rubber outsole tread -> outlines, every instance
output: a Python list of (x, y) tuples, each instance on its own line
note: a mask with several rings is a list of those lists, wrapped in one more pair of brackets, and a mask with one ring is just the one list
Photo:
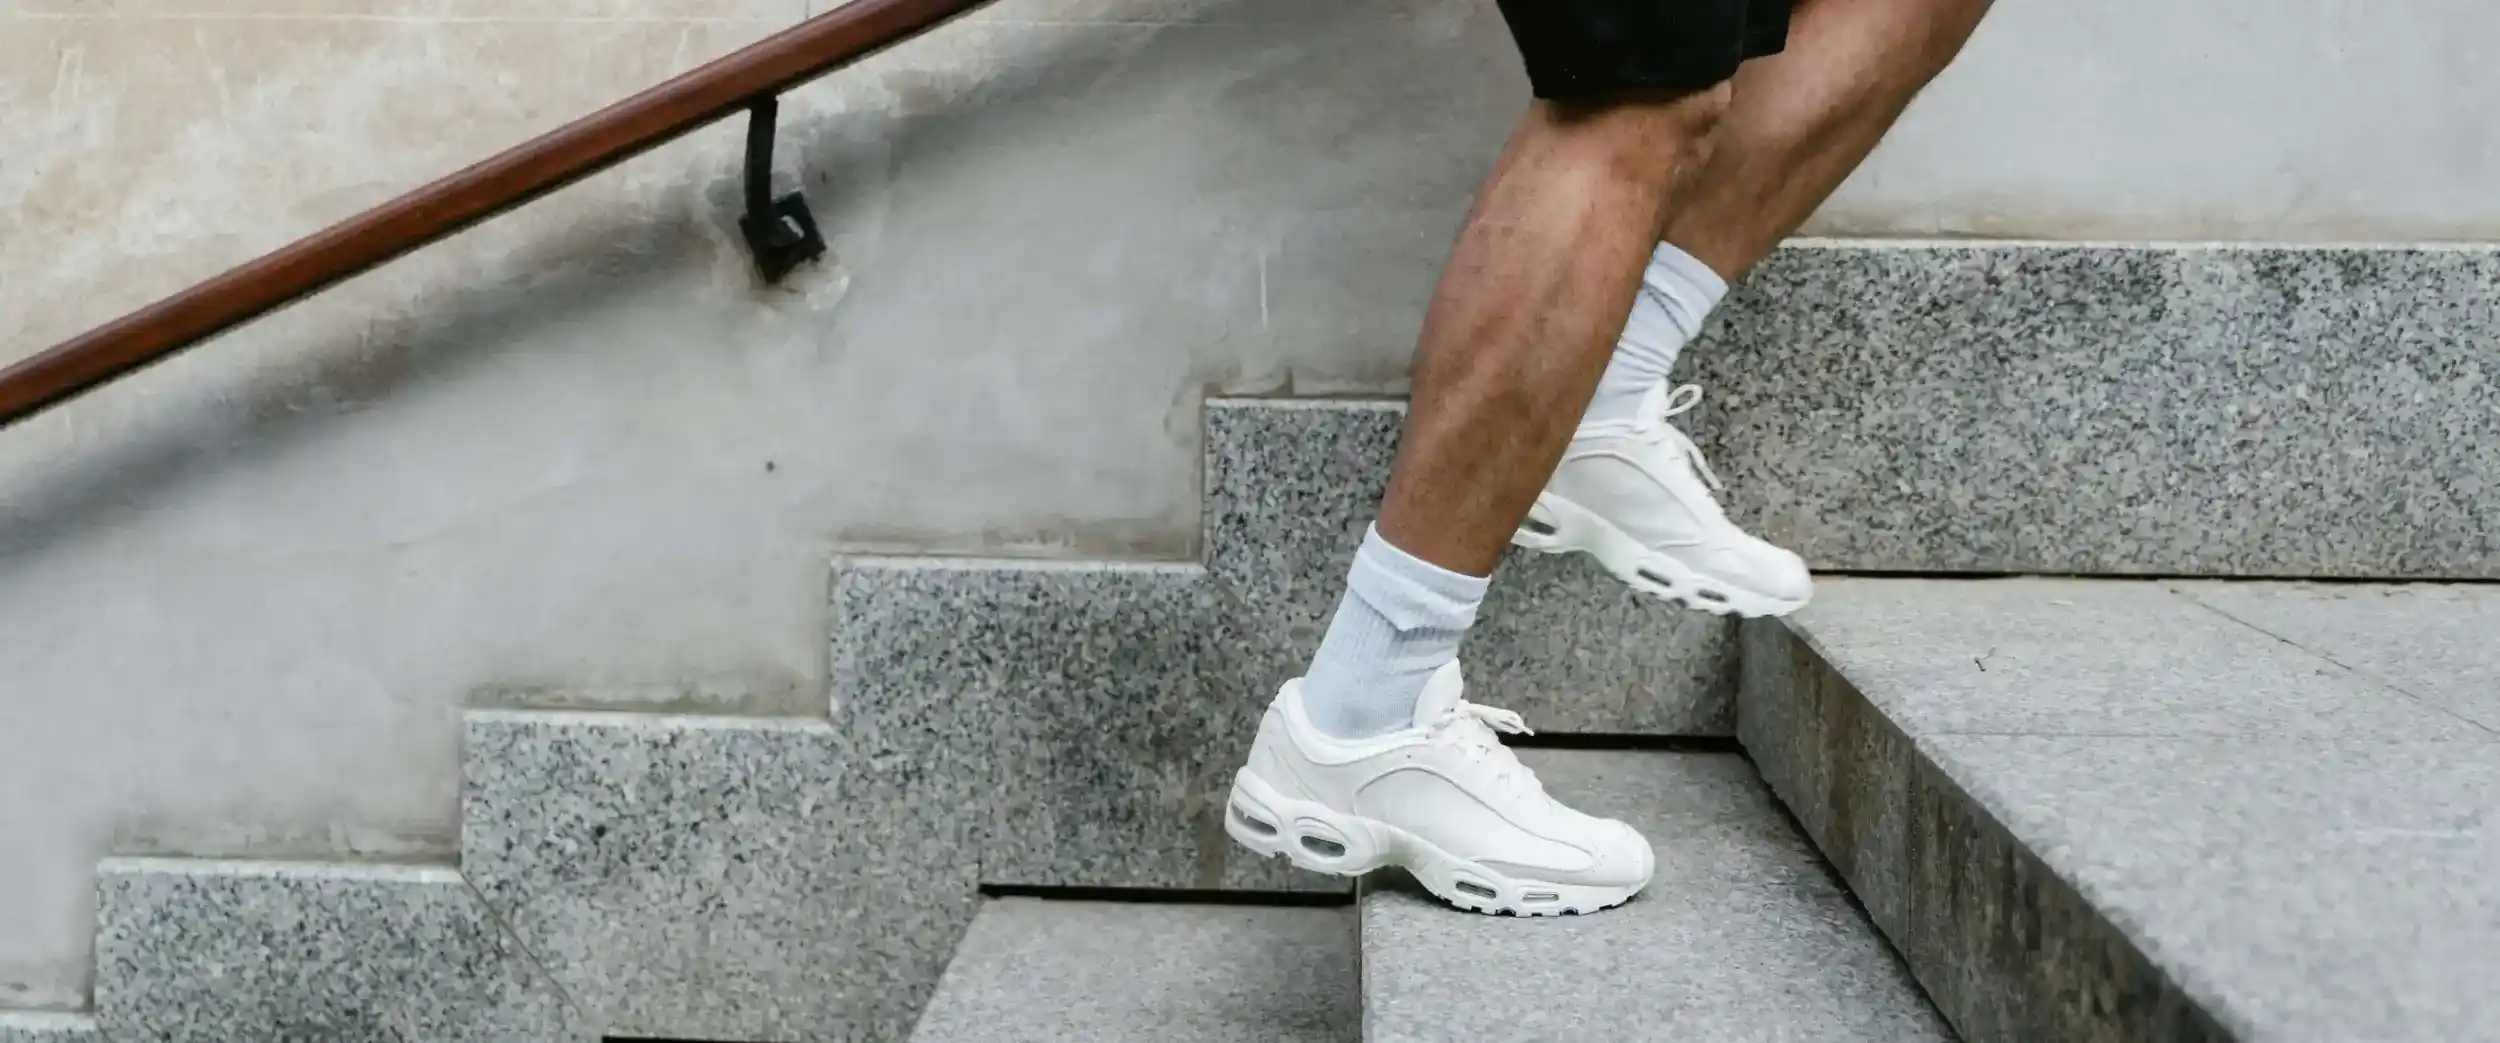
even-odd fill
[[(1643, 596), (1668, 605), (1721, 617), (1734, 615), (1739, 618), (1779, 618), (1793, 613), (1803, 607), (1803, 603), (1776, 611), (1744, 612), (1729, 603), (1707, 599), (1699, 596), (1658, 590), (1641, 584), (1627, 582), (1626, 586)], [(1522, 547), (1534, 553), (1555, 556), (1580, 555), (1599, 565), (1601, 571), (1607, 571), (1594, 553), (1576, 548)]]
[[(1587, 909), (1569, 906), (1547, 910), (1521, 910), (1507, 906), (1491, 908), (1467, 903), (1441, 895), (1418, 884), (1418, 889), (1435, 901), (1456, 910), (1483, 915), (1517, 918), (1541, 918), (1591, 915), (1621, 907), (1637, 897), (1637, 893), (1618, 900)], [(1343, 876), (1343, 874), (1305, 864), (1282, 851), (1266, 857), (1284, 860), (1300, 869), (1332, 876)]]

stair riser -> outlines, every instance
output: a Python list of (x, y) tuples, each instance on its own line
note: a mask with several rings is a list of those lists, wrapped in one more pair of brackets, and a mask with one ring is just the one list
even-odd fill
[[(2487, 399), (2500, 374), (2488, 348), (2500, 334), (2500, 251), (2483, 248), (2321, 248), (1889, 243), (1803, 243), (1778, 252), (1736, 288), (1678, 372), (1710, 393), (1686, 422), (1729, 487), (1730, 515), (1822, 569), (1848, 570), (2307, 577), (2500, 578), (2500, 458), (2481, 449), (2500, 441), (2500, 416)], [(1322, 610), (1386, 478), (1398, 414), (1379, 403), (1265, 403), (1245, 399), (1209, 409), (1210, 561), (1226, 577), (1266, 583), (1308, 617)]]
[(587, 1041), (590, 1028), (454, 869), (442, 868), (136, 859), (116, 859), (99, 868), (97, 1019), (117, 1043), (266, 1043), (277, 1040), (395, 1043), (402, 1040)]
[(469, 716), (466, 747), (463, 868), (495, 913), (607, 1033), (626, 1037), (738, 1040), (900, 1040), (936, 981), (975, 905), (977, 817), (968, 816), (944, 766), (916, 762), (873, 728), (844, 733), (820, 721), (487, 711)]
[[(1319, 628), (1267, 592), (1243, 591), (1212, 569), (1178, 566), (1088, 568), (991, 561), (854, 560), (835, 579), (834, 701), (839, 720), (874, 722), (914, 747), (913, 763), (947, 764), (980, 794), (1012, 795), (995, 835), (1023, 849), (986, 854), (986, 882), (1181, 887), (1292, 886), (1279, 869), (1240, 867), (1221, 835), (1220, 801), (1277, 686), (1306, 665)], [(1543, 730), (1726, 734), (1734, 664), (1723, 621), (1644, 607), (1601, 574), (1572, 562), (1539, 562), (1520, 571), (1546, 581), (1519, 584), (1545, 613), (1499, 598), (1487, 611), (1488, 631), (1470, 636), (1471, 679), (1487, 696), (1520, 709)]]
[(1338, 1043), (1356, 1038), (1362, 1019), (1356, 922), (1349, 909), (1061, 901), (1011, 898), (989, 901), (958, 947), (939, 989), (911, 1037), (911, 1043), (1021, 1043), (1042, 1039), (1115, 1043)]
[(2183, 1043), (2234, 1039), (2072, 888), (2049, 870), (1786, 624), (1763, 620), (1745, 625), (1743, 679), (1739, 692), (1739, 736), (1761, 772), (1898, 950), (1934, 1002), (1966, 1040), (2035, 1043), (2102, 1040)]
[(835, 580), (834, 706), (836, 727), (874, 745), (881, 756), (947, 796), (928, 803), (970, 824), (984, 884), (1343, 890), (1342, 885), (1237, 851), (1222, 832), (1223, 800), (1281, 672), (1294, 669), (1293, 652), (1202, 569), (1191, 566), (1062, 566), (988, 562), (858, 560), (845, 563)]
[(2031, 245), (1889, 246), (1867, 244), (1784, 250), (1744, 282), (1686, 366), (1710, 391), (1696, 430), (1734, 491), (1733, 514), (1822, 568), (2246, 576), (2500, 577), (2500, 459), (2484, 451), (2500, 434), (2488, 397), (2500, 374), (2488, 348), (2500, 334), (2500, 254), (2486, 249), (2151, 248)]

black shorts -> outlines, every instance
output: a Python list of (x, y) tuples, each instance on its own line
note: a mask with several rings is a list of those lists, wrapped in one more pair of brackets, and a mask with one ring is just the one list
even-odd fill
[(1701, 90), (1727, 80), (1746, 59), (1778, 53), (1785, 46), (1792, 0), (1497, 0), (1525, 62), (1536, 97), (1557, 100), (1595, 100), (1632, 91)]

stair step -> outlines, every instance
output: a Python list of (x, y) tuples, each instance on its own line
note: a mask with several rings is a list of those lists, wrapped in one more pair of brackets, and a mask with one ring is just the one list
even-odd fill
[(1082, 1039), (1094, 1043), (1354, 1043), (1360, 1033), (1354, 920), (1349, 909), (1167, 904), (1004, 898), (987, 901), (971, 924), (912, 1038), (917, 1043), (1040, 1043)]
[(0, 1043), (104, 1043), (91, 1015), (62, 1012), (0, 1010)]
[(1730, 292), (1703, 340), (1685, 354), (1688, 377), (1710, 391), (1689, 428), (1731, 490), (1729, 513), (1749, 529), (1825, 569), (2151, 575), (2500, 578), (2489, 491), (2500, 486), (2500, 410), (2491, 409), (2493, 300), (2500, 253), (2486, 248), (1869, 242), (1800, 242), (1775, 253)]
[(1831, 580), (1793, 621), (1747, 624), (1739, 729), (1762, 770), (1899, 948), (1941, 1009), (1966, 1038), (2040, 1040), (2494, 1039), (2500, 992), (2490, 989), (2491, 952), (2500, 951), (2500, 829), (2500, 647), (2500, 588), (2084, 580)]
[(1651, 837), (1660, 861), (1652, 884), (1629, 904), (1596, 915), (1542, 919), (1491, 917), (1454, 911), (1404, 880), (1366, 889), (1361, 905), (1366, 1043), (1424, 1043), (1627, 1039), (1881, 1041), (1885, 1043), (1952, 1038), (1903, 968), (1783, 815), (1753, 770), (1737, 755), (1528, 750), (1520, 754), (1558, 798), (1597, 815), (1623, 818)]
[(118, 1043), (163, 1040), (210, 1043), (316, 1039), (341, 1043), (402, 1040), (583, 1040), (589, 1028), (524, 948), (505, 932), (456, 868), (441, 866), (115, 857), (98, 867), (96, 1018)]
[[(765, 1041), (904, 1038), (973, 912), (984, 820), (963, 804), (957, 768), (901, 747), (883, 725), (850, 716), (839, 726), (825, 720), (480, 710), (466, 715), (462, 870), (487, 905), (572, 1000), (618, 1038)], [(977, 716), (969, 706), (960, 717), (897, 718), (890, 727), (955, 726)]]

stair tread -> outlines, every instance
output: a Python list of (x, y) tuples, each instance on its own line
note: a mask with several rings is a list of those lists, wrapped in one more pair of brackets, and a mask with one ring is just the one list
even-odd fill
[(1106, 1043), (1353, 1043), (1360, 1031), (1354, 925), (1349, 909), (1047, 900), (1001, 897), (985, 903), (961, 943), (913, 1037), (915, 1043), (1030, 1043), (1079, 1039)]
[[(1948, 785), (1937, 789), (2003, 830), (2107, 926), (2054, 928), (2110, 931), (2149, 980), (2173, 984), (2204, 1016), (2238, 1039), (2481, 1039), (2500, 1023), (2500, 993), (2489, 989), (2489, 953), (2500, 949), (2500, 835), (2490, 811), (2500, 804), (2500, 587), (2468, 585), (2374, 585), (2096, 580), (1838, 580), (1792, 625)], [(1955, 878), (1961, 859), (1887, 841), (1856, 841), (1908, 852), (1907, 872), (1875, 871), (1871, 907), (1900, 906), (1906, 931), (1954, 938), (1918, 877)], [(1986, 952), (1952, 951), (1931, 973), (1958, 976), (1991, 963)], [(2107, 962), (2068, 935), (2041, 951)]]
[(1952, 1038), (1899, 963), (1783, 815), (1745, 760), (1733, 755), (1527, 750), (1520, 754), (1558, 797), (1593, 814), (1623, 818), (1650, 836), (1659, 856), (1651, 886), (1627, 905), (1595, 915), (1538, 919), (1492, 917), (1455, 911), (1401, 879), (1366, 889), (1362, 903), (1364, 998), (1369, 1043), (1646, 1038), (1729, 1040), (1947, 1040)]

